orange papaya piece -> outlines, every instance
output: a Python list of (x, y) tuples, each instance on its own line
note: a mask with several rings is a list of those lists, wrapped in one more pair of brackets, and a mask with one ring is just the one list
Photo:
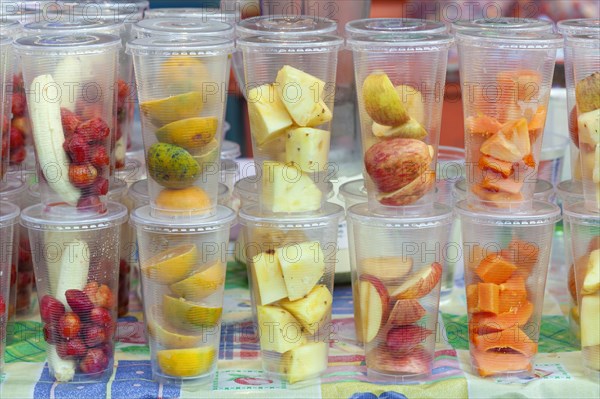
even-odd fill
[(540, 93), (541, 76), (540, 73), (534, 70), (524, 69), (511, 71), (504, 71), (497, 74), (497, 81), (500, 92), (501, 92), (500, 96), (502, 104), (515, 103), (519, 101), (534, 101), (539, 97)]
[(471, 191), (479, 198), (483, 201), (485, 201), (490, 205), (499, 208), (506, 208), (513, 202), (519, 202), (523, 200), (523, 197), (521, 193), (515, 194), (510, 194), (512, 193), (494, 191), (483, 188), (480, 184), (476, 184), (472, 186)]
[(512, 274), (517, 268), (517, 266), (502, 257), (497, 253), (492, 253), (484, 258), (474, 272), (481, 278), (483, 282), (499, 284), (504, 283)]
[(524, 182), (517, 180), (513, 178), (490, 178), (486, 177), (481, 181), (481, 186), (485, 189), (492, 191), (501, 192), (506, 192), (512, 194), (519, 194), (523, 186)]
[(469, 284), (466, 288), (466, 293), (467, 309), (469, 313), (475, 313), (479, 312), (478, 303), (479, 302), (478, 295), (478, 284), (477, 283), (473, 284)]
[(474, 349), (470, 351), (474, 367), (481, 377), (485, 377), (509, 372), (522, 371), (532, 371), (532, 359), (518, 353), (500, 353), (493, 351), (483, 352)]
[(539, 246), (534, 242), (530, 242), (519, 239), (513, 239), (508, 245), (505, 253), (503, 250), (503, 254), (509, 254), (506, 259), (517, 265), (520, 268), (524, 268), (530, 271), (538, 261), (539, 257)]
[(500, 289), (497, 284), (489, 283), (478, 283), (478, 299), (477, 308), (482, 312), (488, 312), (494, 314), (499, 314), (499, 299)]
[(499, 297), (499, 312), (501, 313), (510, 312), (514, 308), (518, 308), (524, 305), (527, 301), (527, 292), (525, 284), (525, 279), (521, 276), (513, 274), (507, 281), (499, 286), (500, 290)]
[(532, 341), (520, 328), (514, 329), (488, 333), (489, 334), (475, 335), (473, 337), (473, 344), (478, 351), (510, 352), (512, 353), (516, 352), (527, 357), (533, 357), (537, 351), (538, 344)]
[(472, 116), (467, 118), (465, 122), (466, 127), (468, 132), (472, 134), (476, 134), (489, 135), (494, 134), (499, 131), (502, 126), (498, 120), (490, 116), (482, 114), (478, 114), (477, 116)]
[(532, 153), (530, 153), (523, 157), (523, 162), (527, 167), (531, 168), (535, 168), (536, 166), (535, 158), (534, 157)]
[(483, 155), (479, 158), (478, 165), (482, 170), (490, 170), (499, 174), (503, 176), (501, 177), (507, 178), (513, 174), (513, 163), (500, 160), (488, 155)]
[(471, 316), (469, 329), (479, 334), (484, 334), (492, 332), (504, 330), (525, 325), (527, 323), (533, 312), (533, 304), (529, 301), (519, 308), (513, 308), (509, 311), (495, 315), (490, 313), (476, 313)]
[(529, 122), (528, 127), (531, 143), (535, 142), (541, 135), (543, 131), (546, 119), (547, 111), (545, 106), (539, 106)]

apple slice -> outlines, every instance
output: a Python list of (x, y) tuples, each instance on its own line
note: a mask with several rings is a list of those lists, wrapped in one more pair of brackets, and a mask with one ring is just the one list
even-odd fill
[(435, 262), (430, 265), (419, 270), (409, 277), (405, 282), (392, 292), (391, 296), (396, 299), (418, 299), (430, 293), (437, 285), (440, 280), (442, 273), (442, 266), (437, 262)]
[(586, 295), (593, 294), (599, 290), (600, 290), (600, 250), (596, 249), (590, 253), (588, 260), (587, 266), (587, 270), (584, 278), (582, 290), (581, 294)]
[(426, 312), (425, 308), (415, 299), (402, 299), (395, 302), (394, 306), (391, 311), (388, 320), (388, 325), (393, 326), (401, 326), (413, 324), (422, 318)]
[(424, 327), (412, 324), (414, 325), (397, 326), (390, 329), (387, 334), (386, 339), (386, 344), (389, 349), (395, 352), (406, 353), (412, 350), (417, 346), (425, 341), (429, 335), (430, 335), (434, 332)]
[(377, 335), (382, 325), (386, 322), (389, 310), (389, 295), (387, 290), (381, 281), (377, 277), (370, 275), (360, 275), (359, 296), (361, 323), (363, 327), (363, 340), (367, 343), (373, 340)]
[(399, 353), (390, 351), (387, 346), (381, 345), (367, 352), (366, 357), (366, 363), (369, 368), (384, 373), (396, 374), (425, 375), (430, 374), (433, 360), (431, 355), (427, 351), (421, 347), (416, 347), (409, 353)]
[(593, 295), (585, 295), (582, 297), (580, 309), (581, 337), (581, 343), (582, 347), (600, 345), (600, 293)]
[(408, 258), (401, 256), (381, 256), (383, 257), (366, 258), (362, 260), (359, 265), (359, 273), (372, 275), (378, 278), (386, 285), (399, 285), (404, 277), (412, 270), (413, 262), (412, 258)]

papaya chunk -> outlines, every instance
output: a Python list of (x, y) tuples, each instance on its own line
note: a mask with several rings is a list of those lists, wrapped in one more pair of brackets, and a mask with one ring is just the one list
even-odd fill
[(474, 362), (473, 366), (475, 367), (480, 376), (485, 377), (507, 372), (524, 371), (531, 371), (532, 367), (532, 359), (518, 353), (499, 353), (492, 351), (484, 352), (473, 349), (470, 353)]
[(472, 186), (472, 192), (483, 201), (489, 202), (490, 205), (499, 208), (507, 208), (511, 202), (519, 202), (523, 200), (523, 197), (521, 193), (515, 194), (504, 192), (493, 191), (483, 188), (480, 184), (476, 184)]
[(487, 312), (495, 314), (499, 314), (499, 297), (500, 289), (497, 284), (489, 283), (478, 283), (478, 301), (477, 308), (482, 312)]
[(474, 272), (481, 278), (483, 282), (498, 284), (504, 283), (512, 274), (517, 268), (517, 266), (502, 257), (497, 253), (492, 253), (484, 258)]
[(518, 101), (533, 101), (538, 98), (541, 81), (541, 77), (540, 73), (534, 70), (525, 69), (510, 71), (504, 71), (497, 74), (497, 81), (501, 94), (502, 101), (504, 104), (515, 103)]
[(507, 246), (506, 252), (503, 251), (503, 256), (506, 256), (506, 259), (517, 265), (518, 267), (527, 269), (529, 272), (533, 268), (538, 261), (539, 257), (539, 248), (535, 242), (530, 242), (519, 239), (513, 239)]
[(504, 354), (516, 352), (527, 357), (532, 357), (537, 351), (537, 343), (532, 341), (520, 328), (513, 329), (496, 332), (492, 332), (487, 334), (477, 335), (473, 336), (473, 343), (478, 351), (483, 351), (506, 352)]
[(495, 315), (490, 313), (478, 313), (472, 314), (469, 323), (470, 324), (469, 328), (474, 332), (480, 334), (485, 334), (493, 332), (500, 331), (516, 327), (521, 327), (527, 323), (533, 312), (533, 304), (529, 301), (519, 308), (513, 308), (509, 311)]
[(535, 142), (541, 135), (543, 131), (546, 119), (547, 111), (545, 106), (539, 106), (529, 122), (528, 127), (531, 143)]
[(482, 170), (489, 170), (493, 171), (502, 175), (502, 177), (507, 178), (513, 174), (513, 163), (500, 160), (488, 155), (483, 155), (479, 158), (478, 165)]
[(513, 274), (507, 281), (499, 286), (500, 290), (499, 297), (499, 313), (510, 312), (514, 308), (518, 308), (524, 305), (527, 301), (527, 293), (525, 285), (525, 279), (521, 276), (515, 275)]
[(481, 186), (485, 189), (492, 191), (501, 192), (506, 192), (512, 194), (519, 194), (523, 186), (524, 182), (511, 178), (493, 178), (485, 177), (481, 183)]
[(475, 134), (490, 135), (495, 133), (499, 131), (502, 126), (498, 120), (490, 116), (482, 114), (478, 114), (477, 116), (472, 116), (467, 118), (465, 122), (467, 129), (471, 134)]
[(478, 295), (478, 283), (474, 284), (469, 284), (466, 288), (466, 293), (467, 309), (469, 313), (476, 313), (480, 311), (478, 305), (479, 300)]

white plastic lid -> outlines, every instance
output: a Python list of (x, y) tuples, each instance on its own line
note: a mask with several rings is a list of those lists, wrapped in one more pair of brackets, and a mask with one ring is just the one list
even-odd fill
[(260, 225), (264, 227), (268, 227), (278, 229), (295, 229), (324, 227), (333, 223), (337, 225), (339, 221), (343, 216), (344, 212), (344, 208), (336, 204), (326, 202), (321, 211), (308, 215), (296, 215), (292, 214), (280, 215), (270, 215), (266, 216), (261, 213), (259, 204), (251, 204), (242, 208), (239, 213), (239, 220), (241, 225)]
[(448, 26), (442, 22), (411, 18), (368, 18), (348, 22), (345, 27), (346, 35), (349, 38), (358, 35), (368, 35), (376, 33), (414, 33), (437, 34), (443, 34), (448, 33)]
[(364, 179), (359, 179), (351, 181), (345, 183), (340, 186), (338, 196), (339, 199), (345, 202), (349, 201), (353, 203), (366, 202), (368, 198), (368, 195), (364, 183)]
[(6, 201), (21, 206), (24, 194), (28, 188), (26, 183), (22, 180), (14, 176), (7, 176), (0, 184), (0, 201)]
[(467, 30), (463, 31), (458, 31), (455, 36), (457, 44), (467, 44), (474, 47), (480, 47), (506, 49), (525, 50), (548, 49), (557, 49), (563, 47), (563, 37), (559, 34), (545, 32), (517, 31), (472, 30), (474, 31)]
[(195, 233), (212, 232), (224, 229), (228, 229), (231, 224), (236, 218), (235, 212), (229, 208), (221, 205), (216, 206), (216, 214), (210, 217), (201, 216), (180, 221), (158, 219), (151, 216), (151, 209), (150, 205), (146, 205), (135, 210), (131, 214), (131, 223), (141, 228), (146, 231), (170, 234), (186, 234)]
[(233, 25), (225, 22), (195, 18), (161, 18), (145, 19), (140, 21), (133, 25), (132, 30), (134, 37), (167, 36), (171, 37), (176, 36), (194, 37), (217, 36), (228, 37), (226, 38), (235, 39), (235, 31)]
[(221, 147), (221, 151), (220, 156), (221, 160), (231, 160), (241, 157), (241, 152), (240, 145), (232, 141), (224, 140)]
[(120, 32), (123, 27), (123, 23), (106, 20), (98, 20), (76, 19), (78, 20), (56, 21), (47, 21), (33, 22), (26, 24), (23, 28), (25, 34), (32, 35), (51, 34), (56, 35), (58, 34), (65, 35), (84, 32), (87, 34), (103, 33), (115, 35), (120, 35)]
[(598, 34), (600, 31), (600, 18), (583, 18), (581, 19), (572, 19), (560, 21), (557, 24), (557, 28), (559, 33), (570, 36), (573, 35)]
[(209, 56), (226, 54), (230, 54), (234, 49), (234, 43), (231, 39), (216, 37), (196, 37), (192, 38), (172, 37), (150, 37), (135, 39), (127, 44), (127, 52), (134, 55), (173, 56), (181, 55), (186, 56)]
[(517, 211), (513, 210), (508, 213), (503, 213), (479, 207), (474, 207), (469, 205), (466, 200), (462, 200), (455, 206), (455, 210), (462, 219), (468, 219), (472, 223), (484, 225), (494, 225), (499, 227), (506, 226), (526, 226), (543, 225), (557, 222), (561, 217), (561, 213), (560, 209), (557, 205), (544, 201), (533, 200), (531, 209), (524, 211)]
[[(89, 231), (102, 229), (117, 226), (123, 223), (127, 220), (127, 208), (120, 204), (113, 202), (107, 202), (107, 212), (100, 214), (96, 214), (91, 217), (88, 213), (85, 218), (58, 218), (45, 212), (45, 206), (41, 204), (34, 205), (27, 208), (21, 213), (21, 225), (30, 229), (39, 230), (81, 231)], [(76, 209), (72, 212), (76, 213)]]
[(523, 33), (521, 32), (546, 32), (551, 33), (554, 29), (553, 23), (549, 21), (537, 19), (527, 18), (497, 17), (499, 18), (480, 18), (472, 20), (461, 20), (457, 21), (452, 24), (452, 31), (455, 32), (474, 31), (485, 30), (508, 31)]
[(585, 203), (583, 202), (578, 202), (567, 205), (563, 209), (564, 215), (566, 220), (571, 223), (588, 226), (599, 228), (600, 226), (600, 214), (586, 210)]
[(4, 201), (0, 201), (0, 228), (8, 227), (17, 223), (20, 211), (18, 206), (9, 202)]
[(433, 227), (452, 223), (453, 219), (453, 212), (451, 207), (438, 203), (434, 203), (430, 208), (424, 208), (422, 213), (418, 215), (381, 215), (373, 213), (369, 208), (369, 203), (360, 203), (350, 207), (347, 211), (347, 218), (355, 223), (371, 226), (377, 226), (394, 228), (419, 229)]
[(446, 49), (450, 47), (454, 40), (452, 36), (445, 34), (398, 33), (376, 33), (368, 35), (355, 36), (348, 39), (347, 44), (349, 48), (355, 51), (395, 52), (393, 51), (410, 52), (428, 52)]
[(1, 36), (5, 37), (14, 38), (22, 31), (22, 26), (19, 21), (15, 20), (5, 20), (7, 21), (0, 20), (0, 28)]
[(25, 36), (18, 39), (14, 42), (14, 47), (17, 52), (21, 54), (48, 55), (54, 56), (75, 55), (94, 54), (117, 50), (121, 47), (121, 40), (118, 36), (105, 34), (72, 34), (70, 35), (45, 35)]
[(144, 15), (144, 19), (161, 18), (199, 18), (205, 21), (210, 20), (225, 22), (232, 24), (238, 23), (241, 19), (241, 12), (237, 6), (235, 10), (230, 10), (215, 8), (189, 8), (153, 8), (146, 11)]
[(260, 35), (276, 35), (280, 34), (293, 35), (308, 35), (312, 36), (325, 35), (335, 35), (337, 28), (337, 23), (331, 19), (321, 18), (305, 15), (293, 16), (293, 17), (282, 15), (267, 15), (265, 16), (259, 16), (245, 19), (239, 22), (236, 28), (237, 34), (239, 38)]

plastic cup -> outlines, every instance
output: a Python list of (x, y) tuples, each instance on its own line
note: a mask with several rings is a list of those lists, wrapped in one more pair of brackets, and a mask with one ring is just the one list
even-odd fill
[(565, 224), (570, 225), (571, 235), (570, 243), (572, 252), (574, 268), (574, 278), (577, 296), (577, 302), (579, 309), (581, 348), (583, 365), (588, 373), (596, 379), (600, 377), (600, 332), (598, 328), (598, 319), (600, 312), (600, 294), (598, 282), (598, 271), (600, 267), (600, 218), (597, 213), (586, 211), (583, 202), (578, 203), (570, 204), (564, 208)]
[(371, 213), (367, 203), (352, 206), (347, 212), (351, 253), (352, 279), (357, 342), (364, 344), (368, 377), (373, 380), (402, 383), (426, 378), (432, 371), (436, 337), (437, 321), (442, 273), (446, 257), (447, 245), (453, 215), (451, 207), (435, 203), (429, 212), (413, 217), (393, 217)]
[(566, 150), (569, 146), (570, 141), (568, 137), (555, 134), (547, 134), (544, 138), (541, 151), (539, 167), (538, 168), (538, 179), (549, 181), (551, 184), (556, 185), (560, 182), (563, 172), (563, 167)]
[(234, 26), (226, 22), (221, 22), (213, 19), (191, 18), (189, 16), (185, 18), (177, 17), (167, 17), (144, 19), (133, 25), (132, 32), (134, 38), (140, 38), (158, 36), (168, 37), (181, 36), (188, 38), (199, 38), (209, 36), (215, 36), (226, 37), (230, 39), (235, 39), (235, 33)]
[(438, 197), (437, 201), (441, 203), (451, 203), (452, 192), (457, 181), (465, 178), (465, 151), (461, 148), (446, 146), (439, 146), (437, 168), (436, 174), (437, 180), (437, 185), (436, 183)]
[(17, 39), (15, 48), (21, 59), (28, 103), (36, 155), (38, 180), (40, 184), (41, 200), (47, 211), (63, 217), (73, 217), (75, 207), (77, 216), (91, 216), (105, 211), (108, 185), (111, 143), (111, 125), (114, 113), (114, 92), (118, 49), (121, 41), (116, 36), (104, 34), (79, 34), (60, 36), (28, 36)]
[[(130, 158), (129, 156), (126, 156), (126, 163), (124, 168), (116, 171), (114, 177), (124, 181), (130, 186), (134, 183), (147, 178), (146, 173), (146, 169), (142, 162), (134, 158)], [(142, 160), (143, 158), (143, 150), (142, 153)]]
[(486, 31), (511, 32), (518, 33), (552, 33), (554, 30), (554, 25), (552, 21), (538, 19), (528, 18), (500, 17), (492, 18), (480, 18), (472, 20), (458, 20), (452, 24), (452, 29), (453, 33), (463, 32)]
[(8, 89), (11, 81), (12, 61), (12, 56), (11, 37), (0, 35), (0, 48), (2, 72), (0, 76), (0, 142), (2, 146), (0, 153), (0, 181), (3, 180), (5, 174), (8, 169), (9, 153), (10, 126), (9, 119), (11, 115), (11, 111), (10, 107), (12, 95), (12, 90)]
[(508, 216), (480, 208), (472, 208), (467, 201), (460, 201), (455, 208), (462, 222), (463, 258), (465, 262), (465, 279), (471, 362), (474, 373), (484, 377), (492, 376), (508, 378), (515, 376), (533, 375), (534, 358), (537, 351), (544, 297), (544, 289), (548, 270), (555, 223), (560, 219), (560, 209), (556, 205), (541, 201), (533, 201), (532, 206), (528, 212), (513, 212)]
[(256, 328), (259, 336), (263, 370), (269, 374), (293, 384), (312, 380), (320, 376), (328, 367), (329, 341), (335, 330), (331, 321), (332, 298), (336, 258), (338, 225), (344, 209), (336, 204), (326, 203), (321, 213), (308, 216), (265, 216), (261, 214), (259, 205), (251, 205), (242, 209), (239, 214), (245, 240), (244, 251), (249, 263), (248, 271), (253, 310), (256, 314)]
[(444, 23), (440, 21), (435, 21), (412, 18), (368, 18), (349, 21), (345, 26), (346, 37), (350, 38), (363, 35), (371, 35), (376, 33), (387, 34), (397, 34), (401, 33), (408, 34), (444, 34), (448, 33), (448, 26)]
[(465, 140), (468, 190), (467, 201), (471, 204), (506, 212), (530, 209), (532, 205), (534, 186), (540, 161), (540, 153), (557, 48), (562, 44), (562, 36), (549, 33), (506, 32), (487, 31), (460, 31), (456, 34), (460, 63), (460, 76), (463, 95), (463, 107), (465, 122)]
[(43, 205), (34, 205), (24, 210), (21, 215), (21, 224), (29, 230), (41, 317), (44, 325), (44, 336), (47, 346), (47, 353), (50, 376), (60, 382), (76, 382), (107, 377), (113, 372), (114, 352), (114, 335), (116, 328), (120, 228), (127, 218), (127, 209), (120, 204), (109, 202), (105, 214), (83, 220), (72, 221), (54, 217), (46, 213)]
[[(365, 167), (365, 184), (369, 198), (368, 202), (371, 209), (378, 212), (391, 211), (398, 207), (431, 205), (435, 200), (436, 160), (437, 159), (448, 50), (453, 41), (449, 35), (411, 34), (375, 34), (367, 36), (354, 37), (347, 40), (349, 47), (353, 50)], [(403, 68), (395, 68), (402, 63)]]
[(144, 17), (146, 19), (161, 18), (197, 18), (205, 20), (212, 20), (230, 23), (234, 25), (241, 20), (241, 13), (239, 8), (230, 10), (223, 8), (205, 8), (195, 7), (171, 8), (165, 7), (167, 8), (153, 8), (145, 12)]
[(233, 51), (233, 42), (227, 39), (211, 37), (193, 39), (150, 37), (134, 40), (128, 44), (128, 52), (133, 55), (141, 114), (143, 137), (149, 181), (149, 191), (153, 216), (172, 218), (194, 218), (200, 215), (208, 217), (215, 216), (219, 175), (219, 157), (222, 138), (220, 134), (225, 103), (228, 55)]
[(149, 205), (135, 210), (131, 216), (138, 237), (145, 320), (149, 338), (150, 354), (153, 376), (157, 381), (174, 383), (192, 380), (212, 380), (219, 356), (220, 333), (227, 255), (229, 228), (235, 217), (234, 212), (226, 207), (218, 206), (214, 217), (190, 219), (179, 223), (154, 218)]
[[(554, 198), (554, 190), (553, 185), (548, 181), (539, 179), (535, 181), (533, 198), (538, 201), (542, 201), (553, 202)], [(454, 201), (457, 202), (467, 199), (467, 189), (468, 185), (466, 179), (459, 179), (454, 186), (453, 193)]]
[[(600, 103), (598, 99), (600, 92), (597, 86), (600, 82), (600, 23), (596, 22), (594, 33), (583, 35), (565, 35), (565, 73), (567, 84), (567, 100), (569, 112), (569, 128), (572, 140), (578, 142), (580, 168), (585, 198), (585, 208), (592, 212), (600, 212), (600, 176), (598, 172), (600, 165), (600, 139), (598, 135), (598, 121), (600, 117)], [(574, 174), (575, 178), (579, 177), (576, 168)]]
[(15, 205), (1, 200), (0, 205), (0, 241), (2, 244), (0, 250), (0, 373), (2, 373), (4, 358), (4, 354), (7, 332), (11, 270), (13, 251), (13, 233), (15, 223), (17, 223), (19, 214), (19, 208)]
[[(150, 200), (148, 193), (148, 187), (147, 180), (143, 179), (132, 184), (128, 190), (127, 195), (127, 201), (131, 204), (130, 209), (132, 211), (136, 209), (149, 204)], [(139, 255), (137, 237), (132, 225), (131, 227), (131, 236), (134, 241), (134, 245), (132, 249), (129, 261), (132, 272), (132, 279), (133, 283), (132, 288), (140, 301), (143, 302), (141, 285), (141, 278), (139, 264)]]

